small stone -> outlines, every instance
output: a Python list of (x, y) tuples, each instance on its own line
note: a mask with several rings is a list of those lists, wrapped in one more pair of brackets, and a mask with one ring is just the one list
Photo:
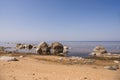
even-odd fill
[(35, 73), (31, 74), (34, 75), (35, 75)]
[(113, 65), (112, 68), (116, 70), (119, 69), (119, 65)]
[(113, 63), (119, 64), (120, 62), (116, 60), (112, 62), (115, 62)]
[(84, 79), (87, 79), (87, 77), (84, 77)]
[(115, 65), (111, 66), (106, 66), (103, 68), (110, 70), (115, 70), (119, 69), (119, 66), (118, 65)]
[(111, 66), (106, 66), (103, 68), (107, 69), (111, 68)]
[(96, 69), (98, 68), (94, 66), (94, 67), (91, 68)]
[(23, 58), (25, 56), (20, 56), (18, 57)]
[(61, 57), (57, 59), (59, 60), (60, 63), (63, 59), (62, 57)]
[(16, 77), (13, 77), (13, 80), (17, 80)]

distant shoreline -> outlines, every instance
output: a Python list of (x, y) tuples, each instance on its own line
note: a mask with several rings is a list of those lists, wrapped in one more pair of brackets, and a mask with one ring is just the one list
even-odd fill
[(120, 42), (120, 41), (70, 41), (58, 40), (49, 40), (51, 41), (47, 40), (36, 40), (38, 41), (34, 40), (29, 40), (17, 41), (12, 40), (14, 41), (10, 40), (11, 41), (3, 41), (5, 40), (1, 41), (0, 42), (39, 42), (43, 41), (50, 42)]

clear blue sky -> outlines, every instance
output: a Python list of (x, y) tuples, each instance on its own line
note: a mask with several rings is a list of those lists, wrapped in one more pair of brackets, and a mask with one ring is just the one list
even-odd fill
[(77, 41), (120, 41), (120, 0), (0, 0), (0, 40), (2, 41), (7, 40), (11, 41), (24, 40), (22, 41), (29, 40), (36, 40), (34, 41), (40, 40), (44, 40), (49, 41), (54, 40)]

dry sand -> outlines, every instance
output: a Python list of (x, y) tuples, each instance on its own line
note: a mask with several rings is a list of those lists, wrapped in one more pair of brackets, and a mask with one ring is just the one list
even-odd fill
[(120, 80), (120, 70), (115, 70), (117, 71), (112, 70), (108, 70), (103, 68), (105, 66), (95, 65), (81, 65), (83, 64), (75, 65), (71, 65), (59, 63), (57, 63), (53, 61), (52, 62), (50, 61), (41, 59), (41, 57), (52, 59), (58, 58), (60, 57), (54, 56), (40, 56), (37, 55), (33, 56), (27, 56), (23, 58), (19, 58), (18, 57), (19, 61), (10, 61), (8, 62), (4, 61), (0, 61), (0, 80)]

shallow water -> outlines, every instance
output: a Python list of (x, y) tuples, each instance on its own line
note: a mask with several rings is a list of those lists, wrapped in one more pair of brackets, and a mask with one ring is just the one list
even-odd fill
[[(105, 47), (106, 48), (108, 52), (113, 53), (120, 53), (120, 41), (61, 41), (62, 44), (70, 47), (71, 49), (69, 51), (68, 56), (80, 56), (84, 57), (88, 56), (88, 54), (92, 52), (93, 48), (100, 45)], [(13, 51), (17, 49), (15, 49), (16, 43), (20, 43), (18, 42), (0, 42), (0, 46), (8, 47), (12, 47), (5, 50), (9, 51)], [(19, 50), (19, 52), (23, 52), (28, 53), (28, 52), (33, 53), (35, 53), (35, 50), (33, 49), (31, 50)], [(32, 44), (36, 45), (40, 43), (41, 42), (35, 41), (30, 42), (26, 41), (28, 42), (21, 42), (24, 43), (28, 44)], [(53, 43), (49, 41), (50, 42), (46, 42), (49, 44)]]

